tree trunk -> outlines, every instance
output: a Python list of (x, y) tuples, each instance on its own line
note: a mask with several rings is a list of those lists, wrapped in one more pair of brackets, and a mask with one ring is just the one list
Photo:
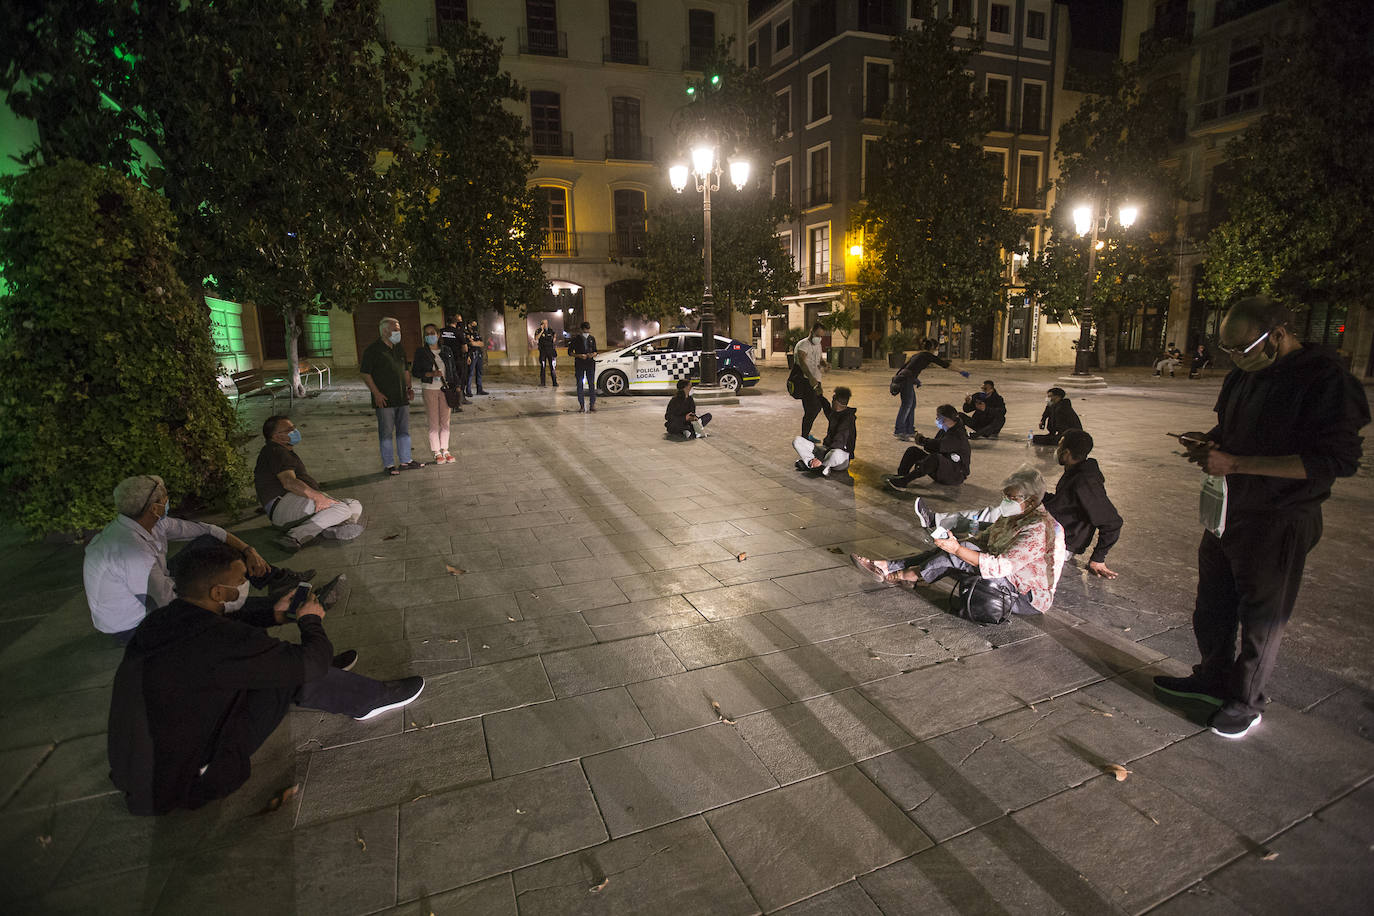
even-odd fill
[(287, 367), (287, 378), (296, 398), (304, 398), (306, 394), (299, 369), (300, 364), (298, 346), (302, 330), (303, 316), (300, 309), (293, 307), (284, 309)]

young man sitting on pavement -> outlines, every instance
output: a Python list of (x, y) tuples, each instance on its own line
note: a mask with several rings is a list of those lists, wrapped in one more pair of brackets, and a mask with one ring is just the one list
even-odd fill
[(266, 441), (257, 458), (254, 475), (256, 494), (270, 522), (277, 527), (290, 529), (277, 540), (280, 546), (292, 552), (310, 544), (318, 537), (349, 541), (359, 536), (364, 528), (357, 522), (362, 513), (361, 503), (354, 499), (335, 499), (322, 492), (317, 481), (307, 473), (304, 464), (293, 450), (302, 438), (291, 419), (283, 415), (272, 415), (263, 423), (262, 432)]
[(900, 462), (897, 475), (884, 475), (885, 485), (896, 490), (903, 490), (923, 476), (929, 476), (935, 483), (960, 486), (969, 475), (971, 468), (971, 452), (968, 435), (958, 413), (951, 404), (938, 406), (936, 413), (936, 423), (938, 430), (934, 438), (928, 438), (921, 434), (915, 436), (916, 444), (907, 449)]
[(856, 443), (856, 410), (848, 407), (851, 391), (846, 387), (836, 387), (830, 403), (823, 403), (822, 408), (828, 422), (826, 438), (818, 445), (805, 435), (794, 438), (793, 446), (799, 457), (796, 466), (799, 471), (810, 471), (829, 478), (832, 470), (846, 470), (855, 453)]
[(708, 437), (704, 427), (712, 420), (712, 415), (708, 413), (698, 415), (692, 393), (693, 383), (689, 378), (677, 381), (676, 393), (667, 406), (665, 412), (665, 427), (669, 435), (690, 439), (703, 438)]
[(218, 542), (190, 549), (177, 558), (175, 577), (176, 600), (148, 615), (129, 643), (114, 680), (108, 728), (110, 775), (134, 815), (164, 814), (178, 808), (196, 808), (236, 791), (250, 777), (250, 758), (279, 725), (292, 703), (365, 720), (412, 702), (424, 687), (423, 677), (381, 682), (330, 666), (333, 649), (321, 622), (326, 613), (318, 600), (309, 597), (296, 611), (301, 643), (297, 645), (268, 636), (264, 628), (284, 623), (291, 595), (253, 613), (243, 612), (249, 583), (241, 554)]
[(1087, 568), (1094, 575), (1109, 579), (1116, 579), (1119, 574), (1106, 567), (1105, 560), (1108, 552), (1118, 539), (1124, 522), (1105, 492), (1105, 479), (1095, 459), (1087, 457), (1093, 448), (1093, 438), (1084, 430), (1069, 430), (1063, 434), (1056, 452), (1056, 460), (1065, 469), (1058, 482), (1056, 491), (1045, 495), (1045, 506), (1064, 528), (1067, 549), (1075, 555), (1083, 553), (1092, 542), (1095, 533), (1097, 540)]
[(961, 416), (969, 431), (969, 438), (997, 438), (1006, 421), (1006, 408), (1005, 399), (996, 390), (994, 381), (989, 379), (983, 382), (981, 390), (972, 394), (965, 399)]
[(168, 542), (207, 539), (226, 543), (243, 557), (252, 586), (277, 591), (313, 577), (314, 570), (299, 572), (269, 565), (254, 549), (234, 535), (217, 526), (168, 516), (169, 494), (162, 478), (154, 475), (139, 475), (122, 480), (112, 492), (118, 516), (87, 545), (82, 569), (85, 589), (94, 627), (125, 644), (148, 612), (168, 604), (174, 596), (167, 562)]

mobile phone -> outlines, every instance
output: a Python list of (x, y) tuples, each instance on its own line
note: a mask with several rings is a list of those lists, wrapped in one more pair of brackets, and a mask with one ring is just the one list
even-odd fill
[(1177, 439), (1182, 443), (1186, 445), (1198, 446), (1206, 444), (1206, 440), (1201, 440), (1181, 434), (1169, 433), (1165, 434)]
[(295, 621), (297, 617), (297, 611), (310, 596), (312, 586), (310, 582), (299, 582), (291, 597), (283, 618), (288, 621)]
[(932, 529), (930, 535), (933, 540), (941, 540), (949, 538), (952, 533), (942, 526), (938, 525)]

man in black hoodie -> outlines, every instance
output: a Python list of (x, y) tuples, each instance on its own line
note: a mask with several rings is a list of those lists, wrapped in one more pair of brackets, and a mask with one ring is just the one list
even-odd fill
[(969, 431), (968, 438), (997, 438), (1006, 421), (1006, 402), (996, 389), (993, 379), (984, 380), (981, 390), (970, 395), (964, 402), (961, 417)]
[(1075, 554), (1082, 554), (1092, 542), (1095, 533), (1097, 541), (1087, 568), (1095, 575), (1109, 579), (1116, 579), (1119, 574), (1106, 567), (1105, 560), (1108, 552), (1119, 538), (1123, 521), (1105, 492), (1105, 479), (1095, 459), (1088, 457), (1094, 445), (1091, 435), (1082, 430), (1069, 430), (1063, 434), (1056, 452), (1057, 462), (1065, 468), (1054, 492), (1045, 494), (1044, 505), (1064, 529), (1066, 549)]
[(848, 407), (851, 391), (846, 387), (836, 387), (829, 404), (823, 403), (822, 407), (828, 423), (827, 435), (819, 446), (805, 436), (795, 437), (793, 444), (799, 458), (796, 464), (797, 470), (813, 472), (825, 477), (831, 476), (831, 470), (846, 470), (855, 453), (856, 445), (856, 410)]
[(933, 439), (916, 434), (917, 444), (907, 449), (901, 461), (896, 475), (884, 475), (885, 483), (893, 489), (901, 490), (923, 476), (930, 476), (935, 483), (960, 486), (970, 473), (971, 452), (968, 435), (958, 413), (952, 405), (946, 404), (938, 407), (936, 413), (937, 433)]
[(136, 629), (115, 676), (108, 727), (108, 750), (112, 783), (124, 793), (131, 814), (163, 814), (177, 808), (196, 808), (232, 793), (250, 777), (250, 756), (274, 731), (292, 703), (365, 720), (407, 704), (418, 696), (425, 682), (419, 676), (385, 683), (331, 667), (332, 647), (322, 625), (324, 610), (315, 598), (307, 599), (296, 611), (302, 642), (297, 645), (269, 637), (264, 628), (285, 623), (291, 595), (284, 596), (274, 607), (240, 614), (247, 594), (246, 566), (240, 554), (222, 543), (191, 548), (179, 555), (173, 579), (178, 599), (150, 613)]
[(1193, 625), (1201, 659), (1188, 677), (1155, 677), (1155, 687), (1165, 694), (1199, 700), (1219, 707), (1209, 721), (1213, 733), (1239, 739), (1261, 721), (1264, 685), (1273, 668), (1284, 629), (1296, 601), (1308, 552), (1316, 546), (1322, 531), (1321, 504), (1329, 497), (1335, 478), (1355, 475), (1363, 450), (1359, 430), (1371, 420), (1364, 388), (1326, 349), (1301, 343), (1293, 330), (1293, 317), (1281, 304), (1262, 296), (1240, 301), (1226, 313), (1219, 331), (1220, 344), (1236, 365), (1225, 378), (1215, 408), (1219, 421), (1210, 431), (1183, 434), (1188, 460), (1225, 482), (1225, 508), (1219, 524), (1204, 531), (1198, 552), (1198, 583)]
[(1071, 429), (1083, 429), (1082, 424), (1063, 388), (1057, 387), (1047, 389), (1047, 403), (1039, 424), (1040, 429), (1048, 429), (1048, 433), (1034, 435), (1032, 441), (1036, 446), (1053, 446), (1057, 445), (1063, 433)]

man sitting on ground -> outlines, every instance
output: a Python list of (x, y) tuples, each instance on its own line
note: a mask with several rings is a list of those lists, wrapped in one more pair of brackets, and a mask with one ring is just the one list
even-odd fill
[(178, 558), (175, 575), (176, 600), (148, 615), (129, 643), (114, 680), (108, 730), (108, 751), (113, 784), (124, 793), (131, 814), (163, 814), (177, 808), (195, 808), (236, 791), (250, 777), (250, 758), (283, 720), (291, 703), (366, 720), (412, 702), (424, 687), (423, 677), (381, 683), (331, 666), (332, 647), (321, 623), (326, 611), (310, 597), (296, 611), (301, 643), (297, 645), (268, 636), (264, 628), (284, 623), (291, 596), (286, 594), (273, 606), (251, 615), (242, 613), (248, 588), (245, 563), (238, 552), (221, 543), (190, 549)]
[(964, 402), (961, 418), (969, 429), (968, 438), (997, 438), (1006, 421), (1006, 405), (1002, 396), (998, 393), (992, 380), (984, 380), (981, 391), (971, 394)]
[(1046, 493), (1044, 505), (1063, 527), (1067, 549), (1076, 555), (1084, 552), (1096, 534), (1097, 542), (1087, 567), (1092, 574), (1113, 580), (1119, 575), (1107, 567), (1105, 561), (1108, 552), (1119, 538), (1123, 521), (1105, 492), (1105, 479), (1095, 459), (1087, 457), (1093, 448), (1093, 438), (1084, 430), (1070, 430), (1064, 434), (1056, 451), (1056, 459), (1065, 469), (1054, 492)]
[(792, 444), (799, 457), (796, 466), (798, 470), (818, 473), (822, 476), (829, 477), (832, 470), (845, 470), (854, 456), (856, 447), (856, 410), (848, 407), (851, 391), (846, 387), (836, 387), (830, 402), (821, 404), (828, 423), (826, 438), (818, 445), (806, 436), (797, 436)]
[(268, 565), (255, 549), (218, 526), (168, 516), (169, 494), (162, 478), (154, 475), (138, 475), (121, 481), (112, 492), (118, 516), (87, 545), (83, 566), (85, 592), (95, 628), (126, 644), (147, 613), (172, 601), (173, 589), (167, 563), (168, 542), (207, 538), (226, 543), (243, 557), (252, 587), (278, 590), (312, 578), (314, 570), (299, 572)]
[(897, 475), (884, 475), (885, 483), (893, 489), (902, 490), (921, 477), (928, 476), (936, 483), (960, 486), (966, 479), (971, 469), (971, 451), (966, 430), (953, 406), (946, 404), (938, 407), (936, 413), (937, 434), (932, 439), (916, 433), (916, 445), (908, 448), (900, 462)]
[(1047, 390), (1047, 402), (1040, 421), (1039, 427), (1044, 430), (1048, 425), (1048, 433), (1034, 435), (1031, 442), (1038, 446), (1057, 446), (1062, 434), (1071, 429), (1082, 429), (1082, 424), (1063, 388), (1054, 387)]
[(294, 551), (306, 546), (319, 537), (341, 540), (350, 540), (359, 536), (364, 528), (357, 522), (362, 513), (361, 503), (354, 499), (335, 499), (322, 492), (317, 481), (307, 473), (304, 464), (293, 450), (302, 437), (290, 418), (283, 415), (272, 415), (265, 420), (261, 431), (266, 441), (257, 458), (254, 475), (256, 494), (271, 524), (289, 530), (278, 539), (278, 544), (288, 550)]

